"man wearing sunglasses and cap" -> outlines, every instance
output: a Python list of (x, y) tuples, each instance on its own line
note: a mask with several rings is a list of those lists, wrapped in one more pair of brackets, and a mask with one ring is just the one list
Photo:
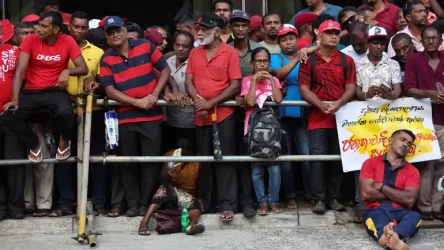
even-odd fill
[[(158, 97), (170, 77), (170, 70), (165, 59), (155, 45), (148, 41), (143, 39), (136, 40), (127, 38), (127, 32), (124, 21), (119, 16), (109, 16), (103, 22), (103, 27), (108, 43), (112, 49), (104, 54), (101, 60), (100, 73), (101, 82), (109, 98), (127, 105), (117, 107), (119, 118), (119, 133), (120, 143), (119, 147), (121, 156), (156, 156), (160, 155), (161, 133), (161, 124), (164, 117), (161, 109), (155, 106)], [(128, 206), (127, 217), (133, 217), (139, 215), (143, 216), (156, 190), (159, 169), (157, 164), (143, 164), (125, 163), (122, 167), (122, 178), (126, 193)], [(160, 71), (159, 78), (155, 77), (154, 68)]]
[[(313, 106), (309, 108), (308, 121), (309, 145), (309, 151), (310, 155), (340, 154), (335, 118), (334, 114), (344, 105), (355, 97), (356, 89), (356, 76), (355, 65), (352, 58), (338, 51), (337, 46), (339, 43), (341, 28), (338, 22), (331, 20), (322, 22), (319, 28), (320, 49), (309, 55), (309, 61), (305, 64), (301, 64), (299, 72), (299, 85), (302, 98)], [(329, 199), (328, 204), (331, 209), (337, 211), (345, 211), (345, 207), (338, 202), (341, 198), (341, 189), (344, 175), (340, 162), (329, 163), (319, 162), (311, 162), (311, 187), (312, 197), (316, 204), (313, 210), (314, 213), (321, 214), (325, 213), (326, 209), (327, 196)], [(328, 105), (326, 101), (334, 101)]]
[[(217, 124), (222, 152), (225, 155), (235, 155), (236, 149), (234, 107), (217, 107), (217, 104), (234, 98), (239, 93), (241, 76), (239, 55), (236, 50), (221, 40), (221, 29), (224, 25), (223, 18), (213, 13), (204, 14), (198, 24), (197, 33), (200, 45), (192, 50), (189, 56), (186, 81), (186, 91), (195, 103), (195, 117), (196, 131), (199, 155), (213, 155), (212, 128), (212, 116), (217, 114)], [(199, 196), (203, 201), (206, 213), (218, 206), (218, 212), (221, 212), (220, 221), (232, 221), (237, 207), (237, 173), (234, 163), (201, 163), (199, 179)], [(218, 204), (212, 204), (212, 189), (217, 189), (218, 199)]]

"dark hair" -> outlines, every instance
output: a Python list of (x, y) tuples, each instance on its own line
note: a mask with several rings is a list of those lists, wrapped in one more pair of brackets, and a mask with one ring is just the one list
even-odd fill
[(70, 21), (71, 24), (75, 18), (80, 19), (86, 19), (88, 22), (88, 17), (86, 13), (81, 11), (77, 11), (73, 13), (72, 13)]
[(20, 34), (21, 29), (26, 28), (34, 28), (34, 23), (30, 22), (19, 22), (14, 28), (14, 35), (17, 36)]
[(47, 11), (49, 12), (45, 12), (40, 15), (40, 19), (38, 20), (43, 20), (47, 18), (51, 18), (52, 20), (51, 24), (55, 27), (59, 27), (61, 31), (63, 27), (63, 19), (61, 14), (59, 13), (61, 12), (51, 11)]
[(408, 0), (403, 6), (402, 8), (403, 12), (403, 16), (405, 17), (410, 14), (413, 8), (413, 6), (418, 5), (420, 5), (419, 4), (424, 6), (424, 5), (421, 0)]
[(412, 38), (408, 34), (404, 33), (400, 33), (396, 34), (396, 35), (392, 37), (392, 41), (391, 42), (392, 46), (396, 43), (400, 41), (405, 39), (406, 40), (409, 42), (412, 42)]
[(231, 0), (217, 0), (213, 2), (213, 12), (215, 12), (215, 10), (216, 4), (221, 3), (225, 3), (229, 5), (230, 11), (233, 11), (233, 4)]
[(349, 33), (360, 32), (364, 34), (365, 35), (367, 35), (368, 25), (364, 23), (359, 21), (360, 20), (354, 20), (350, 25), (348, 31)]
[(316, 19), (312, 22), (312, 26), (313, 30), (315, 29), (319, 29), (320, 24), (324, 22), (325, 21), (329, 20), (333, 20), (334, 22), (335, 18), (333, 16), (326, 14), (322, 14), (318, 16), (317, 19)]
[(176, 40), (179, 35), (183, 35), (187, 37), (189, 39), (190, 43), (189, 45), (192, 47), (193, 47), (194, 41), (194, 37), (190, 32), (184, 31), (178, 31), (180, 32), (176, 32), (174, 36), (174, 41), (176, 41)]
[(405, 133), (409, 135), (411, 138), (412, 136), (413, 142), (416, 140), (416, 136), (415, 135), (412, 131), (405, 129), (399, 129), (401, 130), (396, 130), (396, 131), (392, 133), (391, 137), (392, 137), (400, 133)]
[(352, 6), (347, 6), (343, 8), (338, 14), (338, 21), (339, 21), (346, 16), (347, 13), (351, 11), (358, 13), (358, 11), (356, 7)]
[(127, 32), (136, 32), (139, 39), (143, 39), (144, 37), (144, 31), (142, 27), (136, 23), (132, 22), (129, 22), (125, 24), (125, 26), (127, 30)]
[(444, 21), (443, 19), (439, 19), (435, 21), (430, 25), (438, 29), (438, 31), (441, 31), (439, 32), (444, 33)]
[(436, 31), (437, 33), (439, 38), (441, 39), (442, 35), (442, 34), (438, 29), (437, 27), (430, 25), (426, 26), (426, 27), (422, 29), (421, 33), (421, 37), (423, 40), (425, 31)]
[(360, 15), (364, 16), (366, 19), (367, 15), (364, 14), (368, 11), (373, 12), (374, 10), (374, 8), (369, 6), (367, 6), (365, 7), (359, 8), (357, 14)]
[(177, 24), (182, 25), (188, 25), (192, 27), (196, 24), (195, 23), (193, 19), (187, 16), (186, 16), (182, 18), (177, 22)]
[(264, 47), (257, 47), (259, 48), (255, 48), (251, 53), (251, 61), (255, 61), (254, 60), (256, 56), (259, 52), (265, 51), (268, 55), (269, 60), (271, 60), (271, 55), (269, 51), (269, 50)]
[(262, 18), (262, 25), (264, 25), (264, 22), (265, 18), (269, 17), (270, 16), (277, 15), (279, 18), (282, 25), (283, 21), (280, 15), (276, 12), (269, 12), (265, 14)]

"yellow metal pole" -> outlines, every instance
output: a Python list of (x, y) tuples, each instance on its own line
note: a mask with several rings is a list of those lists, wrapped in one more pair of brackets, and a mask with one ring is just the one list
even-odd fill
[(83, 161), (83, 165), (81, 185), (81, 191), (79, 213), (78, 240), (79, 243), (83, 243), (87, 239), (85, 234), (86, 230), (86, 215), (87, 197), (88, 189), (89, 167), (90, 146), (91, 128), (92, 113), (93, 103), (93, 95), (92, 93), (87, 96), (86, 104), (85, 125), (84, 130)]
[[(82, 96), (84, 92), (83, 77), (78, 77), (77, 90), (77, 118), (78, 133), (77, 134), (77, 154), (79, 159), (81, 159), (81, 153), (83, 152), (84, 124), (84, 99)], [(82, 169), (82, 160), (77, 161), (77, 203), (76, 201), (77, 207), (77, 216), (79, 216), (80, 199), (81, 191)]]

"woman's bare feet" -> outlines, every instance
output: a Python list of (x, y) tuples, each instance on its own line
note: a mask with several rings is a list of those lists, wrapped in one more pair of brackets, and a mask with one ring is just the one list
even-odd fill
[(143, 221), (141, 221), (138, 232), (140, 236), (146, 236), (150, 235), (150, 231), (148, 229), (148, 223)]

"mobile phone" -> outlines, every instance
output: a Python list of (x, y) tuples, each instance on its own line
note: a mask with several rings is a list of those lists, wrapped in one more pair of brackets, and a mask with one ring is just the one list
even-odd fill
[(444, 88), (440, 82), (437, 82), (436, 85), (438, 91), (444, 91)]

